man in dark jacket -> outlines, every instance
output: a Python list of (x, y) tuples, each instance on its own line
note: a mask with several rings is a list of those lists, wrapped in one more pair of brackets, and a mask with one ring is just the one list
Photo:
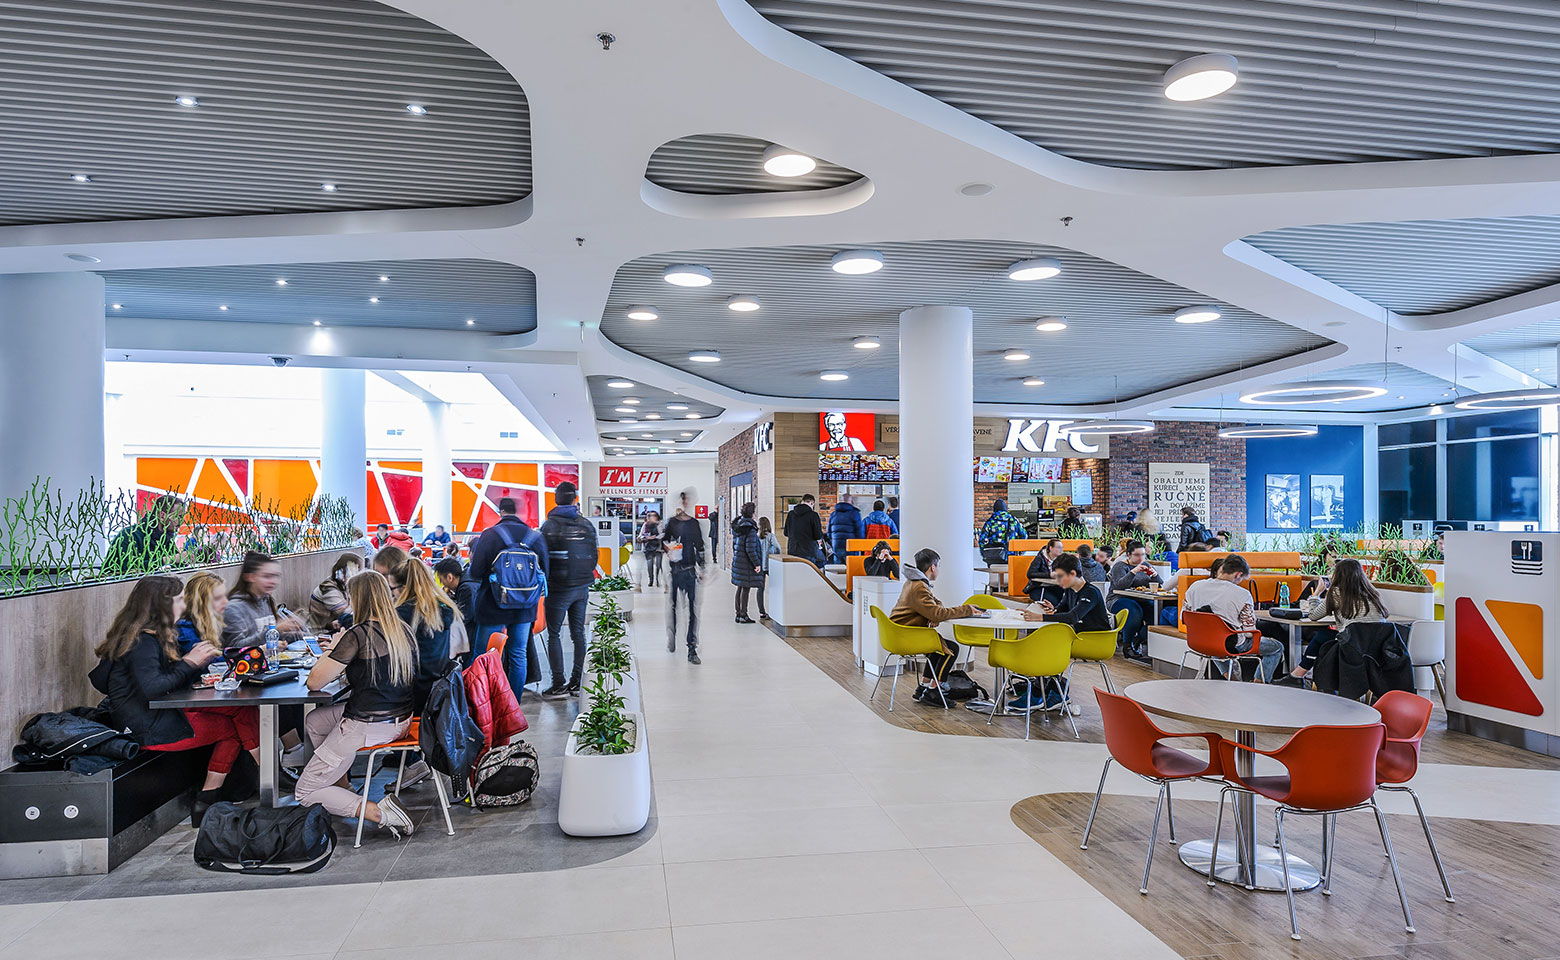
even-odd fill
[(767, 618), (764, 608), (764, 547), (758, 536), (758, 526), (753, 518), (756, 512), (756, 504), (750, 502), (743, 505), (739, 517), (732, 525), (731, 568), (731, 581), (736, 587), (735, 623), (750, 624), (756, 622), (749, 617), (749, 593), (756, 588), (760, 615)]
[[(1148, 564), (1146, 548), (1143, 542), (1135, 539), (1127, 541), (1122, 557), (1110, 569), (1110, 591), (1163, 587), (1160, 575)], [(1110, 601), (1110, 612), (1126, 610), (1128, 615), (1121, 639), (1124, 655), (1140, 659), (1146, 657), (1147, 618), (1152, 609), (1151, 604), (1146, 612), (1141, 602), (1131, 597), (1113, 596)]]
[(667, 648), (670, 653), (676, 650), (678, 596), (687, 595), (687, 630), (686, 645), (688, 662), (695, 664), (701, 663), (697, 652), (698, 604), (698, 585), (703, 579), (706, 562), (704, 536), (699, 521), (687, 512), (693, 506), (696, 494), (691, 487), (679, 493), (679, 505), (673, 517), (665, 523), (663, 537), (670, 573), (669, 578), (667, 627), (668, 633)]
[(787, 539), (787, 554), (811, 561), (821, 570), (825, 564), (821, 547), (824, 536), (822, 521), (813, 507), (816, 498), (811, 494), (805, 494), (800, 502), (788, 512), (783, 527), (783, 532)]
[(499, 606), (495, 585), (490, 581), (496, 558), (504, 551), (515, 546), (524, 546), (536, 555), (541, 574), (545, 577), (548, 569), (548, 552), (546, 543), (541, 534), (518, 518), (516, 503), (511, 497), (499, 500), (500, 520), (477, 538), (471, 549), (470, 577), (478, 584), (476, 607), (478, 629), (471, 639), (471, 660), (484, 652), (492, 635), (501, 630), (508, 631), (503, 656), (506, 676), (517, 699), (521, 696), (527, 678), (527, 659), (537, 604), (519, 608)]
[[(595, 578), (598, 541), (594, 526), (580, 515), (577, 505), (577, 486), (566, 480), (557, 486), (555, 494), (556, 505), (540, 528), (548, 547), (548, 594), (545, 604), (547, 628), (547, 652), (552, 684), (541, 694), (546, 700), (578, 695), (585, 652), (585, 624), (588, 602), (588, 588)], [(563, 678), (561, 633), (565, 616), (568, 620), (573, 651), (572, 667), (567, 685)]]
[[(1107, 631), (1113, 627), (1101, 585), (1085, 580), (1079, 558), (1071, 554), (1063, 554), (1052, 561), (1051, 572), (1058, 589), (1038, 601), (1039, 610), (1025, 609), (1022, 614), (1024, 620), (1066, 623), (1076, 632)], [(1057, 679), (1053, 688), (1043, 695), (1040, 690), (1033, 689), (1007, 704), (1011, 710), (1020, 711), (1057, 707), (1063, 703), (1063, 679)]]
[(1052, 565), (1064, 552), (1062, 541), (1053, 537), (1047, 543), (1042, 551), (1031, 560), (1025, 592), (1032, 602), (1039, 602), (1048, 590), (1054, 589), (1048, 581), (1052, 579)]
[(847, 553), (847, 541), (851, 539), (861, 539), (865, 537), (865, 524), (861, 513), (848, 495), (842, 495), (834, 507), (829, 518), (828, 531), (833, 551), (834, 563), (844, 564)]

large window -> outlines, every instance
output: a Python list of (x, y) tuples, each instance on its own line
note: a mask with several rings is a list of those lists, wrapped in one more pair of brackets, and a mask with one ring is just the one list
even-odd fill
[(1407, 519), (1500, 522), (1539, 522), (1541, 518), (1541, 415), (1538, 409), (1385, 425), (1378, 429), (1379, 517), (1385, 523), (1400, 523)]
[(1432, 445), (1380, 450), (1379, 462), (1380, 518), (1382, 522), (1399, 524), (1406, 519), (1434, 519), (1437, 513), (1436, 448)]
[(1448, 504), (1451, 518), (1474, 521), (1539, 521), (1539, 439), (1535, 437), (1484, 442), (1448, 443), (1447, 448)]

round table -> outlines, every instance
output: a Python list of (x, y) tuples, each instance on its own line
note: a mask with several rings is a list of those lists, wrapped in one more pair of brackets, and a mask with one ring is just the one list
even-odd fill
[[(1143, 681), (1129, 686), (1122, 692), (1150, 714), (1192, 723), (1216, 733), (1233, 729), (1242, 745), (1251, 747), (1257, 733), (1289, 734), (1311, 725), (1368, 725), (1381, 722), (1376, 709), (1360, 702), (1298, 688), (1224, 680), (1166, 680)], [(1283, 867), (1278, 850), (1256, 843), (1254, 795), (1245, 791), (1235, 792), (1238, 821), (1235, 840), (1220, 843), (1216, 880), (1258, 890), (1283, 891)], [(1180, 845), (1180, 858), (1187, 866), (1206, 876), (1212, 860), (1212, 840), (1194, 840)], [(1288, 857), (1290, 885), (1294, 890), (1308, 890), (1320, 884), (1320, 870), (1292, 854)], [(1237, 751), (1237, 773), (1244, 778), (1253, 774), (1253, 754)]]
[[(958, 618), (943, 622), (953, 626), (962, 626), (1001, 633), (1002, 637), (967, 637), (963, 641), (968, 647), (989, 647), (992, 638), (1006, 641), (1008, 632), (1027, 633), (1044, 626), (1044, 622), (1024, 620), (1019, 611), (1009, 608), (1001, 610), (992, 610), (987, 617)], [(993, 717), (1018, 715), (1008, 710), (1005, 704), (1003, 690), (1006, 685), (1007, 670), (994, 666), (995, 676), (993, 694), (994, 700), (973, 699), (966, 702), (965, 709), (977, 712), (989, 713)]]

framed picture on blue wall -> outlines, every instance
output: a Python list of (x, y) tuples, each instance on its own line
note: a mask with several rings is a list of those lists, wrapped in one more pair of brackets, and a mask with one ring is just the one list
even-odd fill
[(1300, 530), (1301, 492), (1301, 476), (1296, 474), (1267, 474), (1265, 478), (1265, 527), (1275, 530)]
[(1344, 477), (1340, 475), (1310, 475), (1310, 491), (1311, 509), (1310, 528), (1315, 529), (1340, 529), (1344, 526), (1345, 506), (1345, 494)]

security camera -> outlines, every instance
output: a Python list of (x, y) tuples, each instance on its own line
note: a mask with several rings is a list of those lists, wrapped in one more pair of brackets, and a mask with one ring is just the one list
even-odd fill
[(290, 362), (291, 358), (286, 356), (271, 356), (270, 359), (274, 366), (279, 367), (285, 367)]

